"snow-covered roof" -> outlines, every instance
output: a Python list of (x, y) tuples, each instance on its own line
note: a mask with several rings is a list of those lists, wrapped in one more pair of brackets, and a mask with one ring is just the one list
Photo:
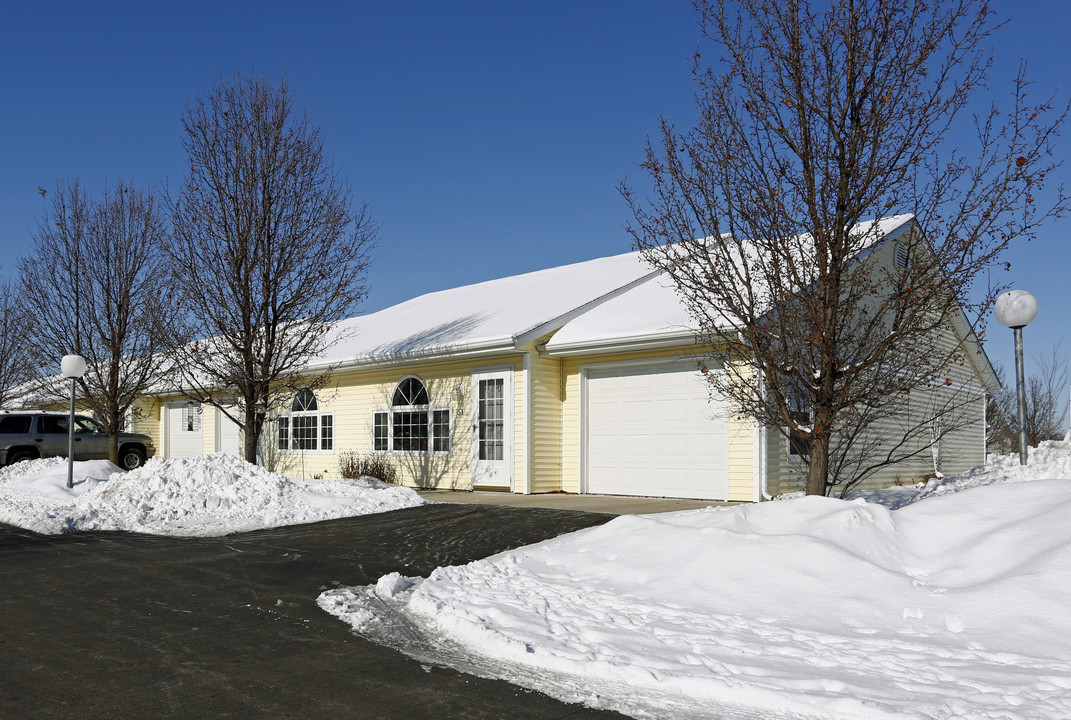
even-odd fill
[(610, 348), (622, 349), (635, 345), (654, 348), (661, 344), (679, 345), (695, 338), (694, 324), (668, 278), (659, 273), (570, 321), (549, 340), (546, 346), (547, 353), (580, 354), (605, 350)]
[[(695, 339), (694, 323), (669, 279), (660, 273), (569, 321), (546, 344), (548, 354), (574, 355), (609, 350), (619, 350), (641, 345), (646, 348), (686, 344)], [(910, 229), (916, 219), (912, 214), (888, 217), (877, 221), (861, 223), (853, 230), (861, 258), (885, 242), (895, 239)], [(755, 243), (744, 241), (735, 246), (747, 256), (758, 252)], [(808, 235), (796, 238), (802, 253), (810, 241)], [(761, 281), (761, 273), (756, 273), (755, 282)], [(725, 325), (731, 325), (731, 320), (725, 319)]]
[(320, 362), (324, 364), (361, 365), (402, 360), (484, 353), (515, 349), (554, 331), (600, 302), (628, 289), (658, 272), (645, 263), (638, 251), (528, 273), (427, 294), (371, 314), (342, 321), (334, 330), (342, 339), (331, 346)]

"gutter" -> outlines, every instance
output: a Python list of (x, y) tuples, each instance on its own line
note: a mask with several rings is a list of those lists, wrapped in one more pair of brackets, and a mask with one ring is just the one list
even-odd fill
[(561, 344), (551, 348), (545, 346), (540, 349), (540, 355), (547, 357), (571, 357), (637, 350), (658, 349), (673, 347), (697, 346), (701, 345), (694, 332), (690, 330), (671, 333), (651, 333), (614, 338), (593, 339)]

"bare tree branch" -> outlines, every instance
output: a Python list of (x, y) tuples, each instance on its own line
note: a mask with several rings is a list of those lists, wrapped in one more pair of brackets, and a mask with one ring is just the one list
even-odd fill
[[(621, 186), (635, 217), (629, 230), (649, 261), (670, 275), (702, 334), (729, 371), (708, 376), (744, 413), (797, 438), (808, 448), (807, 493), (824, 494), (836, 485), (845, 490), (880, 468), (919, 453), (920, 440), (933, 437), (935, 422), (917, 422), (919, 392), (946, 398), (931, 404), (944, 434), (959, 426), (978, 397), (975, 388), (958, 394), (951, 377), (970, 364), (966, 342), (972, 330), (984, 331), (986, 313), (1001, 287), (985, 283), (1010, 243), (1032, 238), (1043, 221), (1064, 214), (1070, 205), (1062, 187), (1044, 204), (1038, 195), (1053, 168), (1052, 144), (1069, 108), (1027, 98), (1029, 85), (1021, 71), (1006, 109), (994, 106), (974, 121), (976, 143), (966, 150), (960, 132), (975, 95), (984, 88), (992, 59), (984, 49), (996, 24), (986, 0), (831, 0), (826, 4), (776, 0), (696, 1), (704, 34), (719, 58), (712, 69), (703, 68), (697, 53), (693, 70), (700, 120), (684, 133), (664, 119), (657, 142), (649, 142), (644, 166), (654, 182), (653, 196), (643, 199)], [(921, 220), (904, 237), (906, 266), (867, 260), (881, 244), (881, 220), (907, 213)], [(888, 419), (901, 418), (897, 438), (888, 437)]]
[(89, 196), (77, 181), (58, 183), (50, 208), (38, 224), (31, 251), (20, 263), (19, 285), (27, 329), (25, 343), (32, 365), (40, 372), (35, 390), (46, 400), (63, 401), (66, 388), (56, 381), (56, 369), (62, 356), (71, 353), (85, 356), (89, 369), (78, 382), (86, 401), (110, 435), (110, 460), (118, 464), (118, 435), (134, 402), (159, 380), (162, 357), (173, 341), (168, 319), (168, 294), (159, 250), (166, 236), (166, 225), (152, 193), (121, 182), (105, 187), (98, 200)]
[(192, 99), (183, 118), (183, 143), (189, 157), (189, 170), (176, 196), (170, 198), (174, 239), (167, 249), (174, 282), (181, 286), (178, 305), (195, 340), (175, 363), (181, 391), (189, 397), (217, 407), (244, 430), (244, 457), (254, 463), (275, 390), (300, 386), (317, 387), (328, 375), (307, 376), (306, 365), (339, 338), (329, 333), (334, 323), (351, 315), (366, 293), (365, 278), (377, 232), (366, 207), (352, 211), (350, 187), (341, 181), (331, 160), (325, 155), (321, 133), (306, 116), (294, 113), (292, 96), (285, 82), (275, 87), (264, 77), (235, 77), (219, 81), (209, 92)]

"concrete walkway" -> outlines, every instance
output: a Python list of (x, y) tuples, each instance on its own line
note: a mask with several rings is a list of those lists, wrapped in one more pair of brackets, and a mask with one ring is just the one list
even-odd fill
[(727, 505), (740, 504), (714, 501), (578, 494), (556, 493), (531, 494), (527, 495), (504, 492), (454, 491), (450, 490), (418, 490), (419, 494), (430, 502), (441, 502), (568, 510), (619, 515), (628, 514), (645, 514), (695, 509), (715, 505)]

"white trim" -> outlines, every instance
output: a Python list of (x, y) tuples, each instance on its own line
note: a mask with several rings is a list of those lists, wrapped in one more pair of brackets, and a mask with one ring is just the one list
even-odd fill
[[(369, 428), (370, 452), (375, 455), (394, 456), (423, 457), (427, 456), (444, 457), (451, 455), (454, 449), (453, 435), (455, 407), (449, 405), (397, 406), (405, 409), (401, 412), (428, 412), (428, 438), (429, 449), (425, 451), (415, 450), (394, 450), (393, 445), (393, 417), (394, 407), (374, 408), (370, 411), (370, 423)], [(433, 430), (434, 422), (434, 412), (446, 411), (449, 415), (447, 438), (450, 444), (450, 450), (438, 451), (433, 449), (435, 437)], [(376, 450), (375, 445), (375, 416), (378, 412), (387, 415), (387, 450)]]
[(534, 429), (532, 415), (532, 397), (531, 384), (532, 380), (531, 367), (531, 353), (527, 351), (523, 352), (522, 374), (524, 421), (524, 436), (523, 459), (524, 477), (522, 485), (522, 493), (527, 495), (532, 493), (532, 473), (533, 461), (532, 444)]
[(989, 398), (987, 394), (983, 394), (982, 399), (982, 452), (983, 464), (988, 462), (988, 404)]
[(768, 484), (768, 430), (764, 424), (755, 419), (754, 424), (754, 448), (753, 453), (754, 501), (771, 500), (773, 496), (769, 493)]
[(659, 349), (677, 347), (683, 348), (701, 345), (694, 330), (675, 330), (662, 333), (652, 333), (574, 341), (575, 342), (554, 344), (553, 338), (540, 353), (548, 357), (571, 357), (616, 352)]
[[(390, 439), (390, 409), (375, 408), (370, 411), (369, 433), (370, 431), (369, 442), (369, 446), (371, 454), (389, 454), (391, 442)], [(386, 437), (386, 449), (381, 450), (376, 448), (376, 433), (375, 416), (383, 413), (386, 417), (386, 426), (387, 430)]]
[[(318, 411), (307, 411), (284, 413), (272, 416), (275, 423), (274, 442), (274, 451), (279, 453), (315, 455), (331, 455), (336, 453), (337, 439), (338, 434), (334, 411)], [(316, 431), (315, 437), (316, 449), (300, 448), (294, 448), (293, 443), (295, 438), (293, 422), (293, 417), (316, 417), (315, 427)], [(322, 449), (323, 440), (322, 435), (322, 419), (325, 415), (331, 417), (332, 436), (331, 441), (332, 445), (331, 449)], [(279, 419), (287, 419), (288, 440), (289, 448), (280, 448), (278, 435), (279, 427)]]
[(578, 422), (579, 429), (578, 448), (578, 492), (584, 494), (588, 493), (588, 443), (586, 442), (588, 421), (588, 382), (591, 365), (578, 367), (578, 374), (580, 386), (579, 398), (580, 408)]
[(168, 409), (168, 403), (164, 402), (159, 404), (159, 410), (161, 417), (160, 425), (162, 429), (160, 438), (161, 448), (161, 458), (170, 458), (170, 421)]

